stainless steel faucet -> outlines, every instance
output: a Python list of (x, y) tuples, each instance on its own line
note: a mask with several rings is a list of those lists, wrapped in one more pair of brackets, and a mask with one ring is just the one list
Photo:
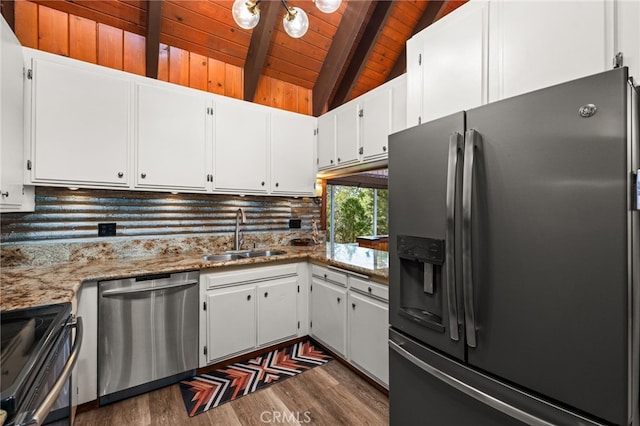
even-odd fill
[(246, 223), (246, 217), (243, 209), (239, 207), (236, 213), (236, 220), (234, 238), (234, 250), (240, 250), (242, 246), (243, 242), (243, 237), (240, 236), (240, 224)]

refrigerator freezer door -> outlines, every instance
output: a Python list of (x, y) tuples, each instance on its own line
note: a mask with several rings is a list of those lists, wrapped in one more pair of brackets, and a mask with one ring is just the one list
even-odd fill
[(456, 291), (455, 219), (456, 207), (455, 184), (461, 185), (462, 146), (464, 130), (464, 113), (460, 112), (392, 135), (389, 141), (389, 162), (390, 278), (390, 323), (395, 327), (459, 359), (464, 359), (464, 337), (459, 326), (458, 313), (461, 313), (460, 293)]
[(465, 425), (484, 426), (533, 425), (537, 426), (570, 425), (595, 426), (599, 424), (554, 405), (493, 379), (433, 350), (391, 328), (389, 345), (390, 373), (390, 425), (411, 425), (426, 424), (434, 426)]
[[(482, 140), (476, 145), (473, 177), (471, 236), (471, 252), (462, 256), (471, 256), (477, 347), (468, 346), (468, 362), (481, 370), (544, 396), (561, 404), (616, 424), (627, 424), (628, 379), (629, 269), (627, 252), (628, 224), (626, 105), (626, 69), (618, 69), (467, 111), (467, 127), (476, 131)], [(581, 114), (581, 107), (595, 105), (595, 114)]]

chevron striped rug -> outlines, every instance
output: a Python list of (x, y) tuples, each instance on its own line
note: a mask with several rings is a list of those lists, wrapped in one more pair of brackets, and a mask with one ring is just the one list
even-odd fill
[(330, 361), (331, 357), (313, 344), (309, 339), (281, 349), (272, 351), (242, 363), (235, 363), (206, 374), (198, 375), (190, 379), (180, 382), (181, 393), (189, 416), (192, 417), (227, 402), (256, 391)]

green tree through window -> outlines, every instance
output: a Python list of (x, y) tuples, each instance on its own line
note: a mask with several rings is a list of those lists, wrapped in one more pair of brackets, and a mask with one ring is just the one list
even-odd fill
[(327, 192), (333, 191), (333, 197), (328, 200), (333, 199), (335, 206), (332, 219), (330, 202), (327, 203), (327, 214), (330, 229), (333, 233), (335, 243), (355, 243), (358, 236), (388, 235), (388, 190), (359, 187), (355, 186), (327, 185)]

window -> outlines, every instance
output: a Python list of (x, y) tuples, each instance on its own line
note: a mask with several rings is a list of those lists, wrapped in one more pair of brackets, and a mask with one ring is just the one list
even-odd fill
[(354, 244), (358, 243), (358, 237), (367, 237), (371, 242), (383, 237), (385, 242), (388, 231), (388, 193), (386, 168), (384, 170), (362, 173), (327, 180), (327, 200), (326, 211), (328, 235), (329, 242), (340, 243)]

